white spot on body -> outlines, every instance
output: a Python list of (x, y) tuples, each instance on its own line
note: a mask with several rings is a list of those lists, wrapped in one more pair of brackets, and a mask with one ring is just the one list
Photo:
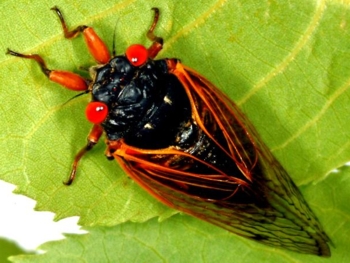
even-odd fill
[(144, 126), (144, 128), (149, 129), (153, 129), (154, 128), (150, 123), (146, 123)]
[(166, 95), (163, 100), (164, 100), (164, 102), (170, 105), (172, 104), (172, 102)]

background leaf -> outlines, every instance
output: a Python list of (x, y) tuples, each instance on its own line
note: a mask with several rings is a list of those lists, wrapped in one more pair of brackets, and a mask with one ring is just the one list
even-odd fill
[[(165, 238), (174, 246), (173, 236), (190, 238), (188, 246), (199, 248), (201, 261), (215, 262), (217, 251), (224, 248), (231, 258), (243, 260), (247, 259), (270, 262), (283, 260), (317, 262), (324, 259), (276, 250), (239, 238), (197, 220), (178, 216), (159, 224), (153, 220), (141, 225), (128, 223), (112, 228), (105, 228), (126, 221), (142, 222), (156, 216), (167, 217), (174, 212), (155, 201), (129, 179), (114, 162), (107, 162), (103, 155), (104, 147), (102, 142), (85, 157), (79, 168), (78, 177), (71, 187), (62, 186), (62, 182), (69, 173), (72, 160), (76, 152), (83, 146), (90, 127), (84, 117), (84, 110), (88, 97), (82, 97), (64, 104), (74, 93), (48, 81), (35, 63), (5, 55), (6, 47), (25, 53), (40, 53), (46, 60), (50, 68), (64, 69), (86, 74), (81, 68), (95, 64), (81, 38), (70, 41), (64, 39), (57, 19), (50, 9), (54, 4), (61, 8), (70, 27), (85, 24), (93, 26), (106, 43), (112, 43), (115, 25), (117, 50), (121, 54), (130, 43), (149, 43), (144, 34), (152, 19), (151, 7), (158, 6), (161, 11), (160, 22), (156, 32), (165, 39), (165, 46), (159, 57), (178, 57), (186, 64), (204, 75), (228, 94), (243, 109), (267, 144), (297, 184), (335, 244), (331, 261), (345, 263), (349, 243), (346, 238), (349, 233), (349, 174), (343, 171), (335, 174), (329, 172), (350, 160), (349, 118), (350, 86), (350, 43), (349, 32), (350, 12), (346, 1), (305, 0), (255, 1), (251, 0), (191, 1), (97, 1), (72, 2), (60, 1), (34, 2), (6, 0), (0, 4), (3, 14), (0, 19), (2, 30), (0, 62), (1, 88), (0, 120), (3, 125), (0, 135), (0, 178), (17, 186), (16, 192), (37, 199), (36, 209), (54, 211), (58, 219), (79, 214), (83, 226), (102, 226), (90, 229), (93, 240), (103, 240), (107, 234), (130, 227), (135, 240), (143, 230), (145, 236), (160, 232), (163, 226)], [(69, 246), (78, 239), (82, 247), (88, 248), (88, 237), (71, 237), (62, 243)], [(203, 234), (187, 236), (187, 224), (191, 224), (191, 231)], [(181, 244), (172, 249), (181, 254)], [(167, 262), (168, 254), (159, 252), (163, 259)], [(124, 244), (127, 248), (131, 243), (126, 240)], [(101, 254), (96, 247), (95, 255)], [(159, 238), (158, 245), (165, 241)], [(219, 233), (211, 235), (213, 229)], [(48, 250), (56, 245), (49, 245)]]

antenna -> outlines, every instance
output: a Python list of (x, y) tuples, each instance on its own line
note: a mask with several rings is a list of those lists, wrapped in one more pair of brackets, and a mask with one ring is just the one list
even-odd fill
[(115, 57), (116, 55), (115, 43), (116, 33), (117, 23), (116, 21), (114, 28), (113, 35), (112, 50), (112, 57)]
[(84, 91), (74, 96), (60, 106), (64, 107), (62, 106), (64, 106), (74, 99), (76, 99), (76, 98), (86, 94), (90, 92), (90, 90), (85, 90), (87, 91)]

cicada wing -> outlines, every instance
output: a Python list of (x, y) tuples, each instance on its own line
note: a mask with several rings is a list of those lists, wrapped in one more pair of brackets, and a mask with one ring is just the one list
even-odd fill
[[(279, 196), (280, 192), (273, 190), (268, 193), (267, 198), (276, 204), (262, 207), (253, 203), (243, 204), (239, 204), (233, 203), (229, 200), (219, 200), (204, 199), (195, 195), (187, 193), (187, 189), (193, 185), (193, 181), (185, 177), (185, 175), (178, 170), (172, 169), (147, 161), (149, 154), (144, 154), (148, 157), (137, 155), (128, 155), (127, 153), (122, 156), (115, 157), (129, 176), (150, 194), (164, 204), (178, 210), (223, 228), (238, 235), (258, 241), (268, 245), (287, 249), (298, 252), (318, 255), (329, 256), (330, 252), (327, 243), (327, 238), (323, 232), (318, 228), (318, 223), (314, 226), (307, 225), (298, 218), (302, 215), (296, 215), (288, 212), (288, 207), (294, 203), (287, 203), (284, 199)], [(221, 182), (216, 182), (209, 178), (197, 176), (196, 178), (201, 178), (195, 183), (204, 189)], [(275, 168), (279, 171), (279, 166)], [(311, 216), (310, 221), (314, 219)], [(273, 185), (269, 185), (273, 189)], [(229, 188), (233, 186), (226, 186)]]
[[(179, 63), (178, 75), (183, 75), (178, 79), (182, 80), (183, 85), (188, 84), (188, 89), (205, 101), (206, 106), (211, 108), (215, 116), (217, 121), (225, 131), (225, 135), (234, 139), (239, 131), (240, 138), (243, 140), (242, 147), (252, 145), (254, 150), (244, 150), (243, 152), (248, 154), (241, 156), (246, 156), (252, 166), (248, 166), (248, 170), (252, 172), (251, 176), (264, 190), (265, 198), (273, 209), (287, 218), (300, 227), (316, 245), (319, 249), (318, 254), (326, 256), (330, 256), (330, 251), (327, 244), (330, 240), (323, 230), (318, 220), (311, 210), (298, 189), (285, 170), (275, 158), (267, 147), (261, 140), (253, 126), (236, 105), (224, 94), (210, 82), (193, 70)], [(258, 174), (253, 170), (258, 167)], [(216, 114), (217, 111), (221, 114)]]

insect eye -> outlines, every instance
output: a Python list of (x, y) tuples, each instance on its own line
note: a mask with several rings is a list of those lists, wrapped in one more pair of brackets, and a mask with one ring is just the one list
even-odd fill
[(107, 105), (101, 102), (91, 102), (87, 105), (86, 110), (86, 116), (88, 120), (89, 121), (95, 124), (99, 124), (103, 122), (107, 116), (108, 112), (108, 108)]
[(146, 62), (148, 58), (148, 50), (142, 45), (138, 44), (134, 44), (134, 45), (129, 46), (126, 51), (126, 56), (130, 63), (134, 66), (140, 66)]

